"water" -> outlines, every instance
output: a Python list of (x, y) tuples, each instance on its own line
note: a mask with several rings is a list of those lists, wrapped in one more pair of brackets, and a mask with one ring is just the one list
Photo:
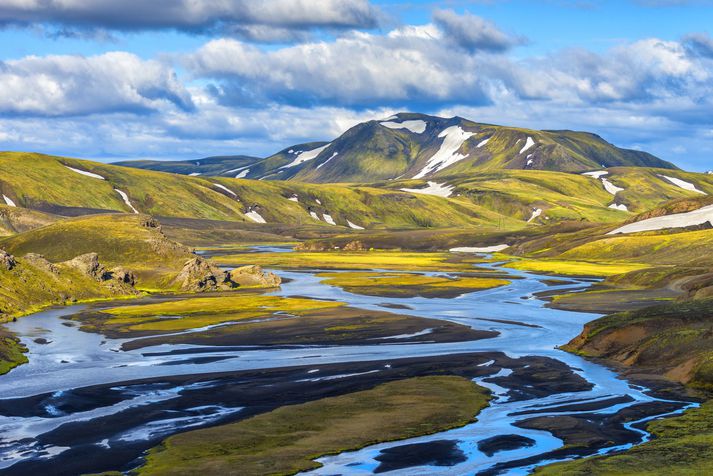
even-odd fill
[[(532, 458), (560, 448), (564, 443), (547, 431), (518, 428), (517, 422), (536, 416), (585, 413), (606, 416), (641, 403), (661, 402), (642, 388), (628, 383), (609, 369), (556, 349), (577, 335), (584, 324), (598, 315), (549, 309), (533, 294), (547, 290), (565, 290), (591, 284), (587, 281), (567, 278), (569, 284), (550, 286), (542, 282), (545, 277), (507, 269), (514, 278), (509, 286), (463, 295), (454, 299), (390, 298), (356, 295), (321, 283), (313, 272), (278, 271), (288, 282), (273, 294), (339, 300), (360, 308), (385, 311), (384, 305), (407, 305), (410, 309), (391, 312), (451, 321), (480, 330), (499, 331), (495, 338), (455, 343), (408, 343), (409, 335), (395, 335), (379, 341), (379, 345), (307, 346), (284, 348), (229, 348), (183, 345), (160, 345), (132, 351), (120, 351), (123, 341), (80, 331), (75, 324), (61, 318), (83, 310), (81, 306), (45, 311), (7, 325), (30, 349), (30, 363), (19, 367), (0, 379), (0, 469), (18, 469), (17, 463), (50, 464), (72, 452), (74, 444), (80, 445), (84, 454), (108, 454), (132, 444), (142, 449), (179, 430), (198, 427), (239, 417), (245, 406), (236, 401), (224, 401), (216, 390), (214, 400), (196, 406), (184, 397), (200, 393), (226, 384), (219, 379), (191, 384), (117, 384), (131, 380), (256, 369), (276, 369), (300, 364), (314, 367), (306, 381), (354, 378), (380, 370), (319, 375), (320, 366), (338, 363), (378, 361), (478, 352), (502, 352), (513, 358), (532, 356), (549, 357), (563, 362), (593, 385), (591, 390), (555, 394), (527, 401), (510, 401), (507, 388), (500, 387), (487, 377), (475, 379), (480, 385), (490, 388), (495, 397), (488, 408), (481, 412), (476, 423), (433, 435), (387, 443), (320, 459), (324, 466), (311, 474), (370, 475), (380, 464), (377, 458), (387, 449), (442, 440), (455, 441), (466, 460), (451, 466), (425, 466), (404, 468), (388, 474), (473, 474), (498, 465)], [(477, 449), (480, 440), (513, 433), (533, 440), (532, 446), (500, 451), (489, 456)], [(615, 400), (597, 410), (563, 412), (559, 407), (573, 401), (603, 401), (624, 396), (628, 401)], [(111, 385), (104, 401), (94, 401), (82, 392), (94, 385)], [(504, 471), (508, 474), (528, 474), (536, 463), (526, 461)], [(623, 426), (638, 434), (641, 442), (649, 436), (630, 422)], [(92, 428), (92, 422), (114, 422), (98, 431)], [(599, 453), (627, 448), (629, 443), (601, 449)], [(17, 397), (31, 402), (16, 410)], [(530, 409), (543, 413), (514, 415)], [(502, 377), (512, 371), (503, 367), (499, 372)], [(36, 343), (37, 338), (44, 338), (49, 344)], [(676, 412), (691, 404), (682, 404)]]

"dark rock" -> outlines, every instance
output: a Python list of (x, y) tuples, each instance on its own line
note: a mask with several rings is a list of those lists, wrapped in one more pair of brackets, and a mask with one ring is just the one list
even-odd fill
[(16, 261), (14, 257), (5, 251), (0, 249), (0, 265), (9, 271), (13, 269), (16, 265)]

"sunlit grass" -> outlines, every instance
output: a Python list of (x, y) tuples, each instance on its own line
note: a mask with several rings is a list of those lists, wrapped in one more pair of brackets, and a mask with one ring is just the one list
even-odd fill
[(438, 376), (407, 379), (380, 385), (373, 389), (314, 401), (298, 405), (286, 406), (241, 422), (188, 432), (170, 437), (149, 452), (146, 465), (138, 470), (141, 475), (231, 474), (238, 468), (241, 474), (264, 475), (292, 474), (321, 466), (312, 460), (322, 455), (339, 453), (377, 443), (433, 433), (468, 424), (489, 401), (489, 392), (468, 379), (450, 376)]

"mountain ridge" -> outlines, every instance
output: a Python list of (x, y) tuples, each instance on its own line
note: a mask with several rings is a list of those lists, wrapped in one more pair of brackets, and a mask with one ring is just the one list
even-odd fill
[[(652, 167), (673, 170), (679, 168), (646, 152), (616, 147), (595, 133), (569, 130), (537, 130), (475, 122), (459, 116), (447, 118), (417, 113), (399, 113), (384, 119), (370, 120), (357, 124), (330, 142), (310, 142), (287, 147), (266, 158), (242, 167), (234, 177), (267, 180), (290, 180), (315, 183), (360, 183), (411, 178), (432, 178), (445, 175), (464, 174), (501, 169), (539, 170), (567, 172), (582, 172), (603, 168), (627, 166), (632, 167)], [(133, 166), (129, 161), (118, 164)]]

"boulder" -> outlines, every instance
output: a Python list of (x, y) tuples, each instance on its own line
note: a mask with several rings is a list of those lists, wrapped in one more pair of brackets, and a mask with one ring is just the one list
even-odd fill
[(121, 284), (125, 284), (133, 287), (136, 283), (136, 278), (135, 274), (131, 271), (127, 270), (123, 268), (115, 268), (110, 271), (112, 279), (120, 283)]
[(229, 274), (229, 277), (231, 281), (242, 287), (278, 287), (281, 283), (281, 278), (273, 273), (264, 271), (260, 265), (252, 265), (250, 266), (245, 266), (231, 270)]
[(99, 262), (97, 253), (86, 253), (64, 263), (67, 266), (75, 269), (86, 275), (91, 277), (98, 281), (103, 281), (107, 279), (107, 269)]
[(8, 270), (12, 270), (16, 265), (16, 261), (14, 257), (5, 251), (0, 248), (0, 266)]

